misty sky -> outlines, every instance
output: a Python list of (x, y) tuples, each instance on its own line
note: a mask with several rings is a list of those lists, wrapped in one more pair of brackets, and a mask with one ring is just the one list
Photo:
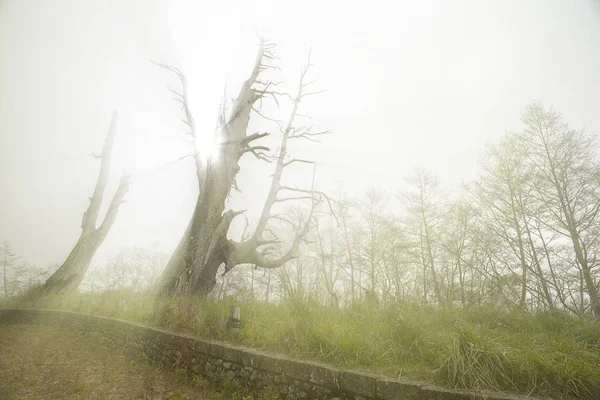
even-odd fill
[[(593, 1), (399, 1), (395, 2), (275, 1), (12, 1), (0, 0), (0, 188), (0, 240), (8, 240), (19, 255), (34, 264), (62, 263), (80, 234), (80, 223), (99, 170), (99, 161), (88, 155), (101, 150), (113, 108), (121, 115), (108, 198), (124, 169), (134, 174), (135, 181), (113, 229), (93, 262), (99, 264), (125, 246), (150, 246), (171, 252), (189, 219), (197, 192), (193, 164), (186, 161), (160, 168), (189, 151), (177, 108), (166, 87), (178, 88), (175, 79), (148, 61), (168, 62), (181, 68), (190, 80), (194, 113), (202, 130), (212, 134), (224, 89), (230, 98), (253, 64), (258, 34), (276, 43), (284, 86), (292, 90), (312, 46), (312, 75), (327, 92), (306, 102), (303, 112), (312, 115), (315, 126), (334, 131), (321, 144), (299, 143), (291, 151), (318, 161), (317, 186), (333, 194), (358, 195), (371, 186), (397, 193), (404, 178), (417, 164), (433, 172), (449, 190), (477, 175), (477, 163), (486, 143), (498, 140), (504, 133), (519, 128), (519, 116), (527, 104), (536, 99), (561, 111), (572, 126), (600, 133), (600, 3)], [(255, 215), (267, 191), (270, 166), (246, 158), (238, 182), (243, 194), (233, 194), (231, 205)], [(299, 168), (288, 175), (287, 184), (307, 186), (312, 170)], [(287, 118), (285, 106), (279, 111), (272, 104), (264, 107), (271, 117)], [(267, 131), (271, 126), (255, 118), (253, 128)]]

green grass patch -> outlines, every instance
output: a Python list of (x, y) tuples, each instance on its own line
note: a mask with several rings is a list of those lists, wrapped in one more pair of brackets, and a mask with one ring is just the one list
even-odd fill
[[(230, 298), (219, 301), (192, 298), (182, 299), (158, 299), (143, 293), (121, 292), (49, 297), (29, 306), (89, 313), (140, 322), (175, 331), (189, 333), (208, 339), (220, 340), (321, 362), (344, 368), (365, 370), (393, 376), (426, 381), (453, 388), (529, 393), (561, 399), (580, 398), (589, 399), (600, 394), (600, 323), (559, 312), (548, 312), (533, 314), (518, 311), (510, 312), (490, 308), (444, 309), (402, 302), (384, 307), (361, 303), (338, 309), (323, 306), (315, 302), (290, 301), (277, 304), (253, 301), (241, 301)], [(230, 306), (241, 305), (242, 331), (233, 333), (226, 329)]]

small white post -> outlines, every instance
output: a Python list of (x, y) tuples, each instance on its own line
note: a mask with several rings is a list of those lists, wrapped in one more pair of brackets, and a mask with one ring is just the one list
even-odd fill
[(237, 331), (239, 330), (241, 326), (240, 317), (240, 307), (238, 306), (232, 306), (230, 312), (230, 316), (227, 324), (227, 328), (231, 330)]

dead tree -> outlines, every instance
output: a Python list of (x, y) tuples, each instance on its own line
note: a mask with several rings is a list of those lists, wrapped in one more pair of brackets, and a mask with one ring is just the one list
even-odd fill
[(526, 164), (525, 157), (518, 148), (519, 144), (515, 135), (508, 135), (496, 146), (489, 146), (482, 164), (485, 173), (470, 189), (479, 205), (488, 224), (505, 243), (507, 249), (511, 250), (511, 263), (515, 268), (510, 268), (514, 277), (519, 280), (520, 293), (518, 307), (523, 309), (527, 298), (528, 272), (532, 263), (527, 255), (527, 220), (531, 218), (529, 207), (530, 197), (527, 193), (527, 186), (531, 184), (531, 174)]
[(598, 233), (599, 226), (600, 196), (598, 181), (600, 174), (600, 167), (594, 150), (597, 146), (596, 137), (585, 132), (571, 129), (562, 119), (561, 115), (552, 109), (545, 109), (540, 103), (534, 103), (528, 106), (522, 118), (525, 128), (521, 136), (523, 147), (529, 149), (529, 160), (538, 174), (537, 190), (549, 220), (547, 227), (571, 242), (575, 264), (581, 278), (581, 298), (585, 290), (589, 299), (589, 309), (596, 318), (600, 318), (600, 291), (596, 270), (599, 265), (597, 251), (600, 240)]
[[(298, 107), (303, 99), (319, 92), (308, 92), (308, 86), (314, 82), (306, 82), (306, 75), (310, 66), (310, 62), (302, 69), (298, 91), (295, 97), (273, 90), (277, 83), (270, 81), (263, 82), (258, 78), (264, 71), (276, 68), (271, 64), (275, 58), (272, 51), (274, 46), (261, 40), (259, 49), (252, 72), (241, 88), (233, 103), (230, 116), (220, 116), (220, 127), (217, 133), (219, 152), (218, 157), (195, 155), (199, 193), (193, 215), (186, 230), (161, 277), (161, 293), (174, 296), (197, 295), (203, 296), (211, 292), (216, 282), (217, 271), (221, 265), (225, 265), (225, 273), (240, 264), (252, 264), (261, 268), (277, 268), (296, 257), (300, 245), (309, 230), (309, 225), (316, 205), (325, 195), (312, 189), (302, 189), (283, 185), (281, 181), (284, 170), (293, 163), (310, 163), (306, 160), (287, 158), (289, 140), (297, 139), (314, 140), (327, 132), (313, 132), (310, 127), (296, 127), (295, 120), (299, 118)], [(293, 107), (287, 124), (277, 121), (282, 137), (269, 192), (254, 232), (248, 238), (237, 241), (226, 238), (233, 219), (245, 211), (225, 210), (226, 201), (232, 188), (236, 186), (235, 178), (240, 169), (239, 161), (246, 154), (250, 154), (260, 160), (268, 161), (268, 147), (254, 144), (257, 140), (269, 136), (268, 132), (246, 133), (252, 111), (263, 117), (258, 107), (261, 100), (268, 97), (276, 100), (284, 96), (291, 100)], [(290, 245), (282, 252), (282, 245), (269, 226), (270, 221), (285, 218), (272, 212), (273, 207), (286, 201), (310, 201), (310, 211), (304, 222), (294, 227), (295, 233)], [(186, 116), (185, 120), (194, 141), (198, 141), (199, 135), (189, 108), (185, 75), (177, 68), (166, 65), (159, 65), (176, 74), (182, 85), (181, 93), (175, 92)]]
[(43, 295), (71, 292), (77, 290), (88, 268), (95, 253), (106, 237), (115, 222), (119, 208), (129, 188), (130, 180), (128, 174), (123, 175), (102, 222), (97, 227), (97, 222), (105, 191), (109, 178), (112, 151), (116, 134), (116, 128), (118, 120), (118, 113), (114, 111), (101, 155), (91, 154), (96, 158), (101, 159), (100, 173), (89, 205), (82, 218), (81, 224), (82, 232), (76, 244), (60, 268), (46, 281), (41, 290)]

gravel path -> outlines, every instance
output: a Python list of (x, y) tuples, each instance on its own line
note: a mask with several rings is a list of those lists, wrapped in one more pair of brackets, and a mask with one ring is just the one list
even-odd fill
[(0, 325), (0, 400), (43, 399), (128, 399), (214, 399), (219, 398), (204, 381), (191, 381), (184, 376), (164, 370), (124, 354), (118, 353), (108, 348), (103, 342), (100, 336), (92, 332), (75, 333), (71, 331), (45, 327), (22, 325)]

